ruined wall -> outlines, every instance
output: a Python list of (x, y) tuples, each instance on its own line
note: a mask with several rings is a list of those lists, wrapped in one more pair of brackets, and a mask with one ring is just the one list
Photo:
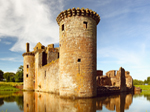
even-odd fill
[(116, 84), (118, 81), (116, 78), (116, 70), (111, 70), (107, 72), (106, 75), (108, 78), (109, 76), (111, 83), (110, 81), (111, 85), (112, 86), (116, 86)]
[(54, 61), (53, 61), (50, 63), (46, 65), (39, 68), (37, 76), (38, 77), (37, 80), (37, 89), (35, 90), (42, 91), (43, 91), (55, 93), (59, 93), (59, 59), (58, 59)]
[(133, 80), (131, 76), (130, 77), (130, 72), (128, 71), (125, 72), (126, 81), (126, 85), (129, 89), (133, 89)]
[(111, 78), (116, 76), (116, 70), (111, 70), (107, 72), (106, 75), (106, 76), (111, 77)]
[(117, 73), (116, 78), (119, 79), (120, 79), (120, 85), (119, 83), (121, 92), (124, 91), (126, 91), (126, 82), (125, 73), (125, 69), (121, 67), (120, 67), (118, 72), (117, 70)]
[[(93, 16), (92, 14), (90, 18), (88, 15), (90, 12), (86, 15), (88, 16), (81, 15), (81, 11), (82, 10), (73, 8), (72, 11), (68, 10), (67, 11), (69, 12), (64, 13), (65, 12), (60, 13), (58, 17), (57, 16), (57, 21), (59, 25), (59, 29), (60, 57), (60, 65), (59, 63), (60, 71), (59, 69), (60, 78), (59, 76), (60, 82), (60, 96), (69, 97), (91, 97), (96, 96), (96, 64), (96, 56), (97, 46), (96, 48), (97, 43), (96, 38), (96, 33), (97, 27), (95, 26), (99, 23), (91, 17)], [(65, 17), (62, 20), (61, 16)], [(85, 14), (86, 14), (85, 10), (83, 10)], [(99, 16), (95, 16), (96, 19)]]
[(47, 63), (51, 63), (50, 62), (55, 60), (59, 58), (59, 54), (58, 49), (52, 48), (47, 48)]
[(110, 86), (119, 87), (120, 89), (120, 91), (129, 91), (133, 90), (133, 80), (131, 76), (130, 77), (130, 73), (129, 71), (125, 71), (124, 68), (120, 67), (121, 68), (117, 71), (113, 70), (107, 72), (105, 76), (98, 76), (96, 77), (97, 85), (97, 86), (101, 87), (99, 86)]
[(34, 89), (35, 79), (35, 67), (34, 63), (35, 65), (34, 53), (30, 52), (27, 52), (23, 54), (24, 58), (24, 66), (23, 64), (24, 68), (24, 72), (23, 81), (24, 82), (23, 89), (28, 90), (34, 90), (35, 88)]
[(103, 76), (103, 71), (101, 70), (97, 70), (97, 76)]

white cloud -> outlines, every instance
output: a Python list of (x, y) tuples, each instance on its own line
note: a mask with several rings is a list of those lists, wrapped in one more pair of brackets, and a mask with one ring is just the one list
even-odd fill
[(8, 36), (18, 38), (17, 42), (14, 45), (11, 49), (11, 51), (21, 51), (25, 50), (25, 44), (26, 42), (30, 42), (32, 47), (38, 42), (40, 41), (41, 43), (46, 45), (50, 43), (58, 43), (59, 37), (59, 28), (57, 24), (56, 19), (57, 15), (63, 10), (63, 0), (1, 0), (0, 3), (0, 37), (2, 38)]
[(8, 57), (4, 58), (0, 58), (1, 61), (6, 61), (19, 62), (23, 62), (23, 60), (21, 58), (20, 61), (17, 57), (13, 58), (15, 57)]
[(98, 56), (101, 57), (111, 58), (115, 59), (112, 61), (118, 64), (140, 64), (141, 62), (141, 58), (144, 54), (143, 55), (139, 54), (136, 52), (128, 50), (128, 51), (118, 46), (108, 46), (110, 47), (100, 48), (98, 51)]
[(7, 41), (6, 41), (2, 42), (6, 44), (6, 45), (10, 45), (12, 43)]

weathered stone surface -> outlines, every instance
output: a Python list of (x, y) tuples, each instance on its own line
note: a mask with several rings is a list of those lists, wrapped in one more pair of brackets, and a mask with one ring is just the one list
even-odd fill
[[(97, 82), (97, 86), (101, 86), (99, 87), (104, 86), (104, 87), (106, 86), (110, 86), (110, 88), (109, 87), (108, 92), (110, 89), (111, 87), (112, 88), (111, 86), (115, 87), (119, 87), (120, 92), (125, 91), (132, 91), (133, 89), (133, 83), (132, 79), (133, 80), (131, 76), (130, 77), (130, 72), (126, 71), (121, 67), (120, 68), (118, 71), (114, 70), (108, 71), (106, 74), (106, 76), (97, 76), (96, 78)], [(98, 92), (100, 92), (100, 88), (98, 88)], [(101, 90), (101, 92), (103, 92), (107, 91), (106, 89), (105, 91)], [(114, 92), (118, 92), (118, 90), (116, 91), (111, 91)], [(100, 94), (102, 93), (97, 93)]]
[(132, 90), (133, 88), (132, 81), (132, 77), (130, 76), (130, 72), (125, 71), (123, 68), (120, 68), (119, 71), (112, 70), (106, 73), (106, 76), (103, 76), (103, 70), (96, 70), (97, 66), (97, 24), (99, 23), (100, 19), (99, 15), (95, 12), (91, 10), (82, 8), (81, 9), (77, 8), (78, 9), (72, 8), (74, 9), (69, 9), (64, 11), (59, 14), (57, 18), (57, 22), (59, 26), (59, 48), (54, 48), (54, 44), (50, 44), (46, 47), (39, 42), (34, 48), (32, 52), (29, 51), (29, 43), (26, 44), (26, 51), (23, 55), (24, 59), (24, 90), (32, 90), (48, 92), (57, 93), (62, 97), (92, 97), (97, 96), (97, 92), (104, 92), (102, 91), (98, 91), (102, 89), (97, 89), (97, 86), (108, 86), (110, 87), (105, 87), (104, 91), (113, 91), (114, 87), (117, 92), (119, 87), (120, 91)]

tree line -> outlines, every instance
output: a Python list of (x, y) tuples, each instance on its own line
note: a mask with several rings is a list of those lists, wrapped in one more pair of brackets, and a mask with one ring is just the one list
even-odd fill
[(141, 80), (134, 79), (133, 81), (133, 85), (150, 85), (150, 77), (147, 77), (147, 79), (143, 81)]
[(18, 69), (16, 73), (10, 72), (8, 72), (4, 73), (1, 69), (0, 72), (0, 80), (3, 81), (3, 80), (7, 82), (23, 82), (23, 66), (21, 65)]

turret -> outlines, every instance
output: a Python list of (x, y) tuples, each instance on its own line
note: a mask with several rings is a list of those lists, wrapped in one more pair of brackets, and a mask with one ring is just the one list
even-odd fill
[(34, 90), (35, 80), (35, 67), (34, 63), (35, 65), (34, 52), (30, 52), (29, 49), (29, 43), (26, 43), (26, 51), (27, 52), (23, 53), (24, 63), (24, 72), (23, 81), (24, 79), (23, 83), (24, 81), (23, 88), (23, 89), (28, 90)]
[(100, 16), (95, 12), (91, 10), (82, 8), (82, 9), (76, 8), (78, 9), (72, 8), (74, 9), (69, 9), (62, 12), (58, 15), (57, 19), (56, 19), (59, 26), (59, 37), (60, 49), (59, 70), (59, 86), (60, 96), (65, 97), (93, 97), (97, 95), (96, 79), (97, 53), (97, 24), (98, 24), (100, 20)]

